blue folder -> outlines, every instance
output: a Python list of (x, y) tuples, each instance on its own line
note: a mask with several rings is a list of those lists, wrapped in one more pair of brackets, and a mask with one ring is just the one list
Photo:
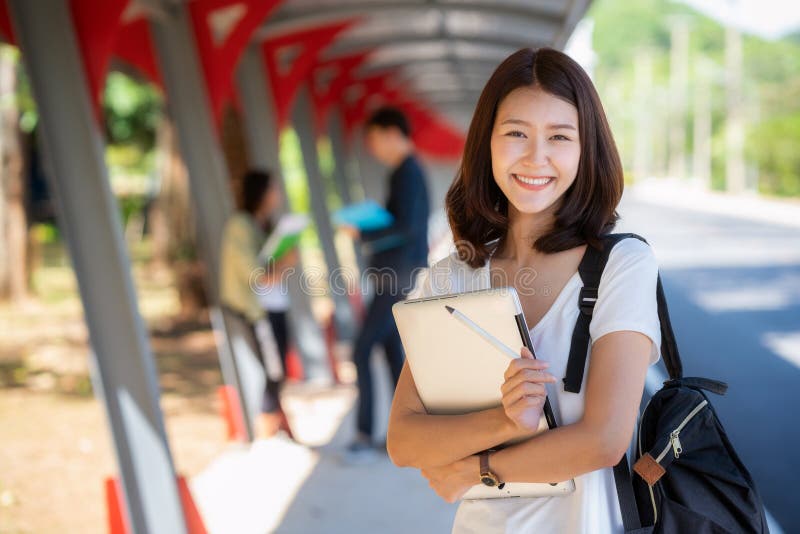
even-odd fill
[(393, 215), (377, 203), (371, 200), (366, 201), (346, 206), (336, 211), (333, 215), (334, 224), (342, 224), (354, 226), (361, 231), (366, 231), (379, 230), (391, 226), (394, 221)]

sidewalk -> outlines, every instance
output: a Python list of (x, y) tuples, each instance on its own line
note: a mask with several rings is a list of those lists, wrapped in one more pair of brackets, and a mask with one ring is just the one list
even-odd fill
[[(348, 466), (342, 460), (342, 455), (354, 434), (355, 423), (353, 410), (356, 393), (354, 385), (324, 387), (296, 384), (287, 387), (284, 402), (300, 446), (282, 438), (258, 440), (251, 446), (233, 445), (191, 482), (192, 493), (210, 534), (263, 534), (267, 532), (294, 534), (373, 532), (387, 533), (428, 532), (449, 532), (456, 507), (439, 499), (416, 470), (396, 468), (383, 454), (376, 463), (363, 466)], [(378, 428), (386, 428), (389, 403), (389, 372), (376, 349), (373, 363), (378, 391)]]

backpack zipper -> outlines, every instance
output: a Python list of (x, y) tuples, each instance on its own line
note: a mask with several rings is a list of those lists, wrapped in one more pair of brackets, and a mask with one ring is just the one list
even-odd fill
[(704, 400), (692, 410), (680, 424), (680, 425), (671, 432), (669, 441), (663, 450), (656, 459), (656, 462), (660, 463), (671, 447), (676, 460), (683, 451), (679, 436), (680, 432), (688, 423), (695, 416), (708, 404), (708, 400)]
[[(666, 454), (671, 446), (677, 459), (682, 452), (682, 447), (679, 437), (680, 432), (697, 413), (708, 404), (708, 400), (703, 400), (700, 404), (692, 410), (676, 429), (670, 433), (670, 441), (659, 456), (656, 461), (660, 462)], [(641, 457), (643, 453), (641, 439), (641, 430), (642, 420), (652, 399), (652, 397), (648, 401), (642, 413), (637, 431), (637, 437), (639, 456)], [(648, 489), (654, 516), (654, 522), (658, 523), (658, 511), (652, 485), (648, 485)]]

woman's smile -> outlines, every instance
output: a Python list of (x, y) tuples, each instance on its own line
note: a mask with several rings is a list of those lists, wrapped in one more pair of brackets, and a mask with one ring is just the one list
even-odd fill
[(541, 191), (555, 181), (555, 177), (551, 176), (531, 176), (519, 174), (511, 174), (517, 184), (524, 189), (532, 191)]

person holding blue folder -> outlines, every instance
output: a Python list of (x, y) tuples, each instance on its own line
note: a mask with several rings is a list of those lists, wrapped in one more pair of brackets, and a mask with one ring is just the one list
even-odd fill
[(404, 361), (402, 345), (390, 308), (412, 288), (414, 270), (427, 266), (429, 201), (425, 175), (415, 155), (409, 122), (402, 112), (389, 106), (376, 110), (365, 123), (364, 132), (367, 149), (379, 162), (393, 169), (389, 177), (389, 191), (385, 207), (391, 216), (391, 224), (379, 229), (365, 229), (344, 225), (345, 230), (353, 237), (360, 237), (365, 256), (369, 258), (369, 272), (376, 274), (375, 295), (366, 312), (365, 319), (354, 345), (353, 360), (356, 366), (359, 395), (356, 440), (348, 447), (347, 459), (356, 464), (376, 457), (376, 448), (373, 439), (373, 386), (369, 360), (373, 346), (378, 342), (383, 345), (392, 375), (393, 385), (397, 383)]

